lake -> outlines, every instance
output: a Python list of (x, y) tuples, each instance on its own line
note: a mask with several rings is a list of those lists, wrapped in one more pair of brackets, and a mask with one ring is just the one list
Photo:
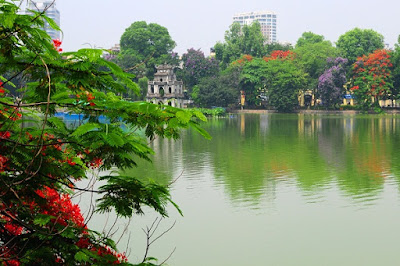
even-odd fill
[[(176, 248), (166, 264), (174, 266), (199, 265), (400, 265), (400, 196), (400, 115), (317, 115), (290, 114), (236, 114), (221, 118), (212, 119), (202, 126), (214, 137), (210, 142), (191, 130), (182, 132), (182, 138), (175, 141), (171, 140), (155, 139), (151, 145), (155, 152), (153, 165), (141, 161), (138, 168), (126, 172), (144, 178), (150, 177), (160, 183), (170, 185), (173, 199), (183, 211), (183, 218), (173, 207), (169, 208), (170, 217), (163, 220), (154, 236), (170, 227), (176, 221), (175, 227), (150, 246), (149, 254), (163, 261)], [(146, 244), (145, 236), (141, 229), (152, 224), (155, 214), (150, 209), (145, 216), (133, 218), (119, 245), (122, 250), (128, 245), (132, 262), (141, 261)]]

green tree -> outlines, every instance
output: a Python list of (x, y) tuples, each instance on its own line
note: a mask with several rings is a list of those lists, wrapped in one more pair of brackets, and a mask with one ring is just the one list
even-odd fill
[(270, 55), (272, 52), (280, 50), (280, 51), (284, 51), (293, 50), (293, 48), (291, 44), (272, 43), (271, 43), (269, 43), (265, 45), (265, 53), (268, 55)]
[(267, 76), (268, 78), (266, 84), (268, 90), (269, 102), (272, 106), (276, 108), (280, 112), (290, 112), (294, 110), (298, 105), (298, 97), (299, 91), (303, 89), (306, 84), (307, 75), (302, 69), (298, 68), (294, 61), (288, 60), (272, 60), (267, 62)]
[(140, 89), (140, 99), (143, 100), (144, 100), (147, 94), (148, 87), (148, 83), (149, 79), (147, 77), (143, 77), (138, 80), (138, 85)]
[[(310, 32), (302, 34), (304, 35), (299, 39), (294, 51), (296, 54), (296, 60), (297, 64), (303, 68), (306, 73), (308, 73), (307, 85), (305, 89), (313, 90), (314, 95), (318, 97), (316, 88), (318, 84), (318, 80), (326, 68), (328, 58), (334, 58), (338, 55), (336, 48), (332, 46), (331, 42), (324, 40), (323, 36), (313, 34)], [(306, 38), (303, 36), (308, 36), (310, 35), (315, 37), (313, 38)]]
[(237, 103), (239, 98), (239, 73), (236, 69), (231, 69), (226, 71), (218, 76), (203, 78), (198, 85), (193, 87), (192, 97), (196, 105), (200, 107), (205, 107), (209, 108), (215, 106), (224, 107), (228, 107)]
[(320, 43), (325, 41), (325, 40), (324, 36), (320, 35), (310, 32), (304, 32), (301, 37), (297, 40), (296, 47), (297, 48), (307, 45), (312, 44)]
[(178, 64), (178, 59), (176, 54), (172, 52), (176, 45), (175, 41), (173, 41), (167, 29), (166, 28), (155, 23), (150, 23), (148, 24), (144, 21), (137, 21), (127, 28), (121, 37), (120, 43), (121, 47), (121, 51), (118, 56), (117, 61), (120, 66), (131, 73), (133, 73), (139, 78), (145, 76), (152, 77), (155, 72), (155, 65), (166, 63), (173, 64)]
[(256, 57), (262, 57), (265, 53), (265, 39), (261, 31), (261, 27), (258, 21), (254, 21), (251, 25), (244, 25), (242, 26), (238, 23), (233, 23), (230, 27), (229, 31), (226, 31), (225, 36), (225, 43), (218, 43), (214, 46), (216, 53), (216, 58), (222, 62), (224, 69), (232, 62), (238, 59), (242, 55), (247, 54)]
[(400, 35), (399, 35), (397, 44), (395, 44), (395, 48), (392, 55), (393, 71), (393, 82), (392, 97), (395, 99), (399, 99), (400, 95)]
[(242, 81), (242, 87), (246, 93), (246, 101), (250, 102), (250, 104), (257, 104), (257, 95), (261, 90), (265, 90), (268, 92), (269, 104), (275, 108), (280, 112), (291, 112), (298, 104), (298, 97), (299, 91), (303, 89), (306, 83), (307, 74), (302, 69), (297, 66), (293, 60), (289, 59), (278, 59), (266, 61), (262, 59), (254, 59), (243, 67), (241, 83)]
[(262, 101), (257, 97), (261, 92), (267, 89), (266, 84), (266, 80), (268, 79), (267, 62), (262, 59), (257, 58), (245, 63), (241, 72), (241, 88), (245, 93), (246, 101), (247, 105), (253, 107), (258, 105)]
[[(98, 194), (96, 211), (102, 213), (114, 210), (119, 217), (129, 217), (144, 213), (144, 206), (152, 208), (163, 216), (167, 216), (166, 203), (172, 202), (167, 188), (151, 182), (144, 182), (133, 176), (108, 171), (114, 166), (122, 170), (135, 166), (138, 158), (149, 159), (153, 151), (147, 146), (147, 140), (135, 131), (123, 129), (122, 125), (128, 125), (145, 133), (146, 137), (153, 138), (157, 135), (163, 137), (178, 138), (180, 128), (192, 127), (207, 136), (198, 125), (197, 119), (206, 120), (201, 113), (142, 102), (129, 102), (121, 100), (115, 93), (121, 93), (130, 88), (138, 93), (139, 89), (131, 80), (132, 76), (123, 72), (117, 65), (102, 58), (102, 49), (83, 49), (76, 52), (59, 53), (58, 44), (54, 47), (49, 36), (41, 28), (46, 20), (52, 27), (58, 29), (55, 23), (39, 12), (32, 16), (21, 14), (19, 7), (12, 2), (0, 0), (0, 77), (2, 84), (0, 91), (0, 261), (3, 265), (93, 265), (128, 264), (124, 255), (117, 253), (115, 243), (104, 235), (89, 229), (78, 206), (71, 201), (71, 196), (78, 192)], [(14, 76), (5, 78), (4, 73), (17, 73), (30, 77), (18, 98), (6, 88), (13, 86)], [(102, 185), (95, 189), (80, 187), (79, 180), (96, 177), (97, 170), (107, 170), (108, 174), (101, 175)], [(76, 125), (68, 125), (54, 114), (61, 109), (81, 116), (85, 119)], [(150, 265), (151, 261), (145, 259), (141, 265)], [(103, 122), (100, 116), (105, 117), (108, 123)]]
[(384, 39), (382, 35), (371, 29), (363, 29), (355, 28), (347, 32), (339, 37), (338, 41), (336, 42), (336, 46), (339, 50), (342, 56), (343, 57), (348, 59), (350, 64), (352, 64), (357, 61), (357, 58), (374, 52), (375, 50), (384, 48)]

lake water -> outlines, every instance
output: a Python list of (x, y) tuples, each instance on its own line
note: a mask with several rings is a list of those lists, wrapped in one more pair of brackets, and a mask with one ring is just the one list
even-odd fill
[[(391, 115), (377, 116), (364, 116), (281, 114), (269, 114), (261, 115), (239, 114), (224, 118), (212, 119), (204, 127), (214, 138), (209, 142), (193, 131), (185, 131), (178, 141), (157, 139), (151, 144), (155, 152), (154, 165), (141, 162), (138, 168), (127, 172), (137, 176), (150, 177), (163, 184), (171, 183), (171, 192), (173, 199), (183, 211), (183, 217), (171, 207), (170, 216), (161, 222), (158, 232), (162, 232), (176, 221), (174, 228), (158, 240), (150, 248), (149, 255), (164, 260), (176, 248), (167, 262), (171, 266), (199, 265), (400, 265), (400, 183), (400, 116)], [(144, 253), (145, 239), (141, 227), (150, 226), (156, 215), (149, 210), (146, 216), (133, 219), (119, 245), (123, 251), (125, 245), (131, 249), (130, 258), (133, 262), (141, 260)]]

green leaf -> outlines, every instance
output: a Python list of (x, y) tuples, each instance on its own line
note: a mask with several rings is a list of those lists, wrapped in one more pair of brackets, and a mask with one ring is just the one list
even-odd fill
[(109, 133), (106, 135), (106, 139), (109, 145), (114, 146), (121, 146), (125, 144), (125, 142), (123, 138), (119, 135), (115, 133)]
[(83, 262), (89, 262), (90, 260), (89, 256), (87, 256), (84, 252), (80, 251), (76, 253), (74, 257), (76, 261)]
[(193, 115), (189, 112), (185, 111), (178, 111), (176, 114), (176, 116), (180, 122), (185, 123), (183, 124), (187, 124), (190, 120), (192, 116)]
[(72, 134), (72, 136), (79, 137), (77, 136), (81, 136), (87, 133), (96, 129), (100, 129), (102, 127), (99, 124), (95, 123), (87, 123), (78, 127)]
[(61, 31), (60, 27), (56, 24), (54, 20), (49, 17), (45, 15), (42, 15), (42, 16), (50, 26), (52, 28), (57, 31)]
[(213, 138), (211, 136), (208, 132), (202, 128), (197, 124), (195, 122), (191, 122), (190, 125), (192, 127), (204, 137), (209, 140)]
[(35, 225), (43, 226), (47, 224), (52, 220), (50, 219), (54, 219), (55, 217), (50, 215), (40, 214), (36, 216), (33, 222), (34, 222)]

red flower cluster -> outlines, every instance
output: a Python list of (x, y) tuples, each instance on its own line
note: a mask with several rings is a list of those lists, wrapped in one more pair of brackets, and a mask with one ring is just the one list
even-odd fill
[(95, 158), (90, 162), (89, 162), (85, 165), (88, 165), (86, 166), (92, 169), (94, 169), (98, 168), (103, 165), (104, 161), (103, 163), (103, 159), (99, 158)]
[(0, 94), (4, 94), (5, 92), (5, 90), (3, 88), (3, 83), (4, 82), (0, 81)]
[[(76, 228), (81, 230), (81, 234), (78, 241), (75, 243), (78, 247), (91, 250), (97, 255), (103, 257), (107, 256), (110, 259), (109, 264), (119, 264), (122, 262), (127, 262), (127, 257), (122, 253), (118, 253), (114, 250), (106, 246), (99, 245), (98, 243), (92, 243), (88, 235), (89, 234), (80, 209), (77, 204), (73, 204), (69, 195), (67, 194), (61, 194), (55, 189), (45, 186), (43, 189), (35, 191), (37, 195), (45, 200), (45, 204), (41, 205), (35, 202), (23, 203), (31, 209), (32, 213), (36, 213), (53, 217), (48, 225), (44, 225), (50, 229), (55, 229), (54, 225), (61, 225), (63, 228), (67, 226)], [(4, 205), (0, 205), (0, 210), (8, 215), (0, 215), (0, 220), (6, 221), (2, 230), (6, 230), (9, 235), (13, 236), (17, 236), (22, 234), (29, 233), (30, 230), (17, 224), (11, 218), (16, 216), (8, 210)], [(7, 255), (10, 258), (17, 255), (17, 250), (11, 250), (5, 246), (0, 248), (0, 252)], [(6, 265), (20, 265), (18, 258), (13, 260), (8, 260)], [(64, 263), (63, 258), (58, 257), (54, 260), (59, 263)]]
[[(390, 69), (393, 66), (390, 60), (390, 55), (389, 51), (382, 49), (384, 50), (377, 50), (373, 53), (358, 58), (356, 63), (353, 66), (354, 77), (352, 78), (356, 81), (361, 79), (366, 88), (366, 92), (368, 95), (375, 96), (382, 95), (388, 92), (390, 88), (390, 78), (391, 74)], [(356, 90), (360, 88), (359, 86), (355, 86), (350, 89), (352, 90)]]
[(62, 43), (59, 39), (56, 39), (52, 40), (54, 48), (58, 51), (56, 52), (61, 52), (63, 51), (61, 47), (60, 49), (60, 47)]
[(87, 91), (84, 91), (84, 92), (77, 94), (76, 95), (78, 102), (80, 98), (82, 100), (83, 100), (89, 103), (90, 106), (95, 106), (95, 103), (93, 101), (95, 98), (95, 96), (91, 93)]
[(267, 62), (271, 60), (284, 59), (289, 59), (293, 60), (295, 57), (295, 53), (289, 50), (285, 51), (279, 50), (274, 50), (269, 57), (263, 57), (263, 59)]
[(239, 59), (237, 60), (232, 63), (234, 65), (242, 65), (253, 60), (253, 57), (250, 55), (244, 55)]

